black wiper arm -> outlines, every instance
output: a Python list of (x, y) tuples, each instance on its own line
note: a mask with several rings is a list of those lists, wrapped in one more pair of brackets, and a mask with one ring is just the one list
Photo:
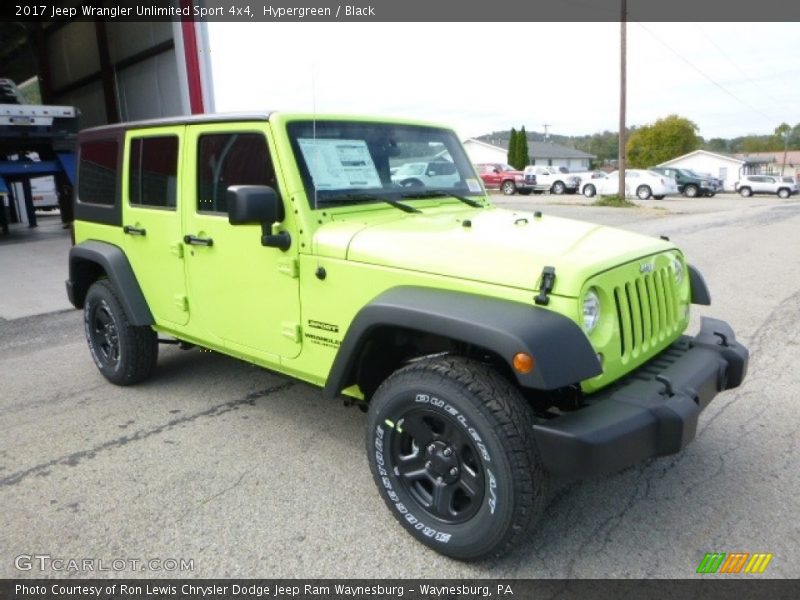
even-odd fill
[(448, 197), (452, 197), (470, 206), (478, 208), (484, 206), (480, 202), (457, 194), (440, 190), (428, 190), (426, 191), (415, 192), (402, 195), (403, 198), (429, 198)]
[(371, 194), (359, 193), (348, 194), (340, 195), (328, 198), (317, 199), (317, 205), (328, 204), (333, 204), (350, 202), (373, 201), (378, 201), (386, 203), (407, 213), (419, 213), (423, 212), (416, 208), (391, 199)]

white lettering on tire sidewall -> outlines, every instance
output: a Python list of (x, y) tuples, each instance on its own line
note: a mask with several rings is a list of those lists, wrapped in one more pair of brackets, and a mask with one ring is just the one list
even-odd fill
[[(375, 428), (373, 439), (374, 458), (379, 479), (386, 495), (394, 508), (411, 527), (436, 542), (448, 544), (451, 540), (453, 534), (436, 529), (439, 525), (421, 518), (408, 506), (403, 502), (395, 487), (395, 477), (387, 463), (387, 448), (388, 438), (393, 432), (383, 423), (378, 423)], [(479, 450), (486, 474), (486, 504), (490, 515), (495, 516), (500, 501), (497, 480), (489, 466), (492, 462), (491, 455), (484, 441), (466, 416), (456, 408), (435, 396), (418, 392), (415, 397), (415, 403), (428, 405), (443, 412), (452, 417), (464, 428)]]

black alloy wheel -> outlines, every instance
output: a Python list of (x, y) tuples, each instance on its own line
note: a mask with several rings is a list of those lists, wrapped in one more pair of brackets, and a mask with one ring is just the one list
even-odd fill
[(104, 299), (92, 304), (90, 311), (88, 327), (88, 333), (100, 359), (105, 365), (111, 368), (115, 368), (119, 362), (120, 356), (120, 347), (118, 330), (108, 303)]
[(431, 410), (412, 407), (397, 420), (396, 430), (402, 433), (392, 437), (391, 451), (401, 486), (424, 510), (427, 514), (445, 523), (462, 523), (473, 517), (480, 507), (484, 496), (485, 476), (475, 443), (460, 424), (453, 417)]

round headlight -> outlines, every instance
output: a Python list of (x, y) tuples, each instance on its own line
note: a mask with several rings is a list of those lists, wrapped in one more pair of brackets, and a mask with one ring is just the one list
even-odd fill
[(683, 263), (677, 257), (673, 259), (674, 276), (676, 284), (679, 286), (681, 285), (684, 277), (684, 270)]
[(594, 289), (589, 289), (584, 296), (582, 306), (584, 328), (587, 333), (591, 333), (598, 323), (600, 314), (600, 301), (598, 296)]

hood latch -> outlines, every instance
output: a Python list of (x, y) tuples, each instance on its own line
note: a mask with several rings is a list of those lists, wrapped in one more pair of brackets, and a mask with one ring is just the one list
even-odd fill
[(553, 290), (555, 278), (555, 267), (549, 266), (544, 266), (541, 276), (541, 283), (538, 295), (534, 298), (536, 305), (545, 305), (549, 304), (549, 299), (548, 294)]

